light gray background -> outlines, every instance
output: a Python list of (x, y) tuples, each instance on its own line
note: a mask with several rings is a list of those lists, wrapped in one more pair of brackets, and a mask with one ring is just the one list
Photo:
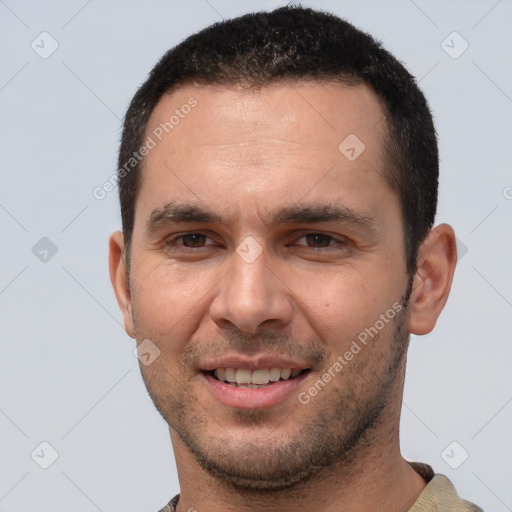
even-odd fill
[[(116, 190), (99, 202), (91, 193), (114, 173), (122, 118), (130, 99), (158, 58), (170, 47), (205, 25), (250, 11), (284, 5), (277, 1), (192, 0), (186, 1), (38, 1), (0, 0), (1, 66), (0, 70), (1, 148), (0, 228), (2, 232), (0, 286), (2, 348), (0, 362), (0, 430), (1, 434), (0, 511), (116, 511), (137, 512), (158, 510), (179, 489), (167, 427), (147, 397), (133, 352), (134, 341), (126, 336), (107, 275), (107, 238), (120, 224)], [(512, 231), (511, 115), (512, 111), (512, 1), (333, 1), (303, 2), (338, 14), (379, 38), (418, 78), (433, 110), (440, 140), (441, 184), (438, 222), (450, 222), (467, 252), (460, 260), (450, 298), (434, 333), (411, 341), (401, 429), (403, 454), (409, 459), (426, 462), (452, 479), (461, 495), (494, 512), (512, 511), (512, 387), (511, 383)], [(60, 456), (48, 469), (42, 469), (30, 456), (43, 440), (51, 444)], [(48, 237), (59, 251), (44, 263), (33, 254), (32, 247), (43, 237)], [(32, 40), (49, 50), (51, 41), (38, 36), (46, 30), (60, 45), (47, 60), (31, 49)], [(40, 464), (50, 462), (51, 451), (43, 446), (33, 456)], [(456, 60), (445, 52), (459, 53), (465, 43), (456, 35), (441, 43), (456, 30), (470, 46)], [(458, 443), (448, 457), (440, 455), (453, 440)], [(461, 462), (466, 450), (470, 455), (456, 470), (449, 467)]]

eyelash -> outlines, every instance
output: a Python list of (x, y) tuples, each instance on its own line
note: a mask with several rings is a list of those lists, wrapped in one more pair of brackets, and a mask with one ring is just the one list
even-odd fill
[[(337, 244), (345, 245), (347, 241), (344, 237), (338, 238), (328, 234), (320, 232), (309, 232), (302, 235), (298, 240), (311, 236), (315, 236), (326, 237), (329, 241), (334, 243), (329, 243), (326, 247), (322, 247), (316, 248), (317, 250), (322, 249), (327, 249)], [(310, 248), (314, 248), (306, 245), (303, 246)]]
[[(187, 236), (198, 235), (206, 237), (207, 239), (211, 239), (206, 234), (199, 232), (188, 232), (190, 233), (185, 233), (175, 237), (167, 241), (167, 244), (178, 245), (185, 248), (190, 249), (200, 249), (204, 247), (206, 246), (196, 247), (188, 247), (182, 244), (176, 244), (177, 241)], [(207, 244), (210, 245), (214, 245), (212, 244)]]

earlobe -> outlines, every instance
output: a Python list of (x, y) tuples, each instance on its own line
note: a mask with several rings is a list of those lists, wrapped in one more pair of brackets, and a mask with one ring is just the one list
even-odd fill
[(119, 307), (123, 315), (125, 330), (130, 337), (135, 338), (132, 313), (131, 295), (125, 260), (124, 239), (122, 232), (116, 231), (111, 236), (109, 242), (109, 269), (111, 282), (114, 290)]
[(442, 224), (432, 229), (420, 248), (417, 260), (418, 264), (416, 273), (413, 282), (413, 287), (410, 300), (410, 311), (409, 330), (412, 334), (421, 335), (431, 332), (435, 325), (439, 316), (445, 305), (449, 294), (457, 260), (457, 255), (454, 230), (448, 225)]

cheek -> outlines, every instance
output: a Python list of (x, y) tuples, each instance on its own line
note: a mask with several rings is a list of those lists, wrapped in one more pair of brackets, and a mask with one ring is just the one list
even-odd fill
[(193, 328), (193, 324), (198, 318), (201, 297), (204, 293), (204, 285), (205, 281), (199, 274), (193, 284), (184, 272), (180, 272), (169, 265), (156, 265), (149, 262), (142, 262), (134, 268), (134, 278), (132, 282), (132, 299), (138, 337), (142, 336), (157, 340), (182, 340), (187, 338)]
[(367, 328), (373, 326), (380, 316), (393, 306), (392, 292), (384, 287), (384, 283), (370, 277), (370, 272), (356, 272), (352, 269), (344, 269), (340, 268), (327, 277), (297, 276), (295, 281), (294, 288), (301, 291), (299, 304), (303, 304), (302, 309), (304, 315), (315, 330), (334, 352), (340, 352), (345, 350), (347, 345)]

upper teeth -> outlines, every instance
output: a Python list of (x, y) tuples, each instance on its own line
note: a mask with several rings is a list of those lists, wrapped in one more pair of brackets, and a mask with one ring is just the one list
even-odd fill
[(240, 384), (267, 384), (271, 381), (277, 381), (281, 379), (286, 380), (290, 378), (299, 375), (301, 371), (300, 369), (284, 369), (276, 368), (252, 370), (243, 368), (235, 369), (237, 368), (219, 368), (214, 371), (215, 376), (221, 381), (225, 381)]

